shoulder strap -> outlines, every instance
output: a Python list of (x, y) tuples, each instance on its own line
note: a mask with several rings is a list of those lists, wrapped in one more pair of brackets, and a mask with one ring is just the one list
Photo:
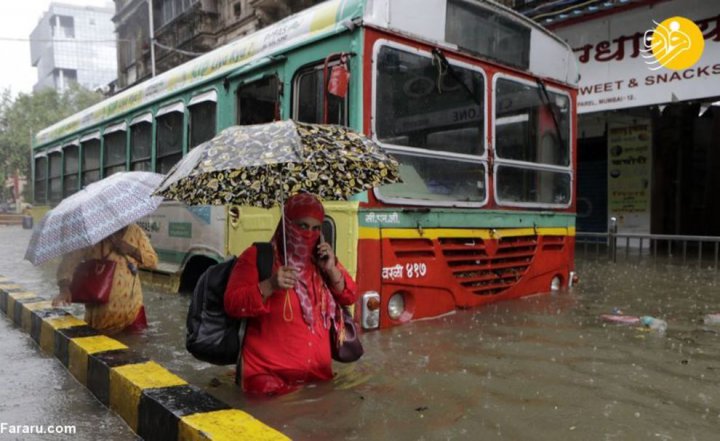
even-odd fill
[(260, 281), (268, 279), (272, 274), (272, 269), (274, 258), (274, 254), (272, 244), (269, 242), (255, 242), (254, 245), (256, 247), (257, 253), (256, 263)]
[[(260, 282), (267, 279), (271, 276), (274, 258), (274, 254), (272, 244), (269, 242), (255, 242), (253, 245), (255, 246), (257, 251), (256, 262)], [(242, 347), (244, 341), (244, 337), (247, 325), (247, 319), (241, 319), (239, 325), (238, 333), (241, 349), (238, 354), (236, 364), (235, 383), (241, 385), (243, 365), (242, 352), (243, 354)]]

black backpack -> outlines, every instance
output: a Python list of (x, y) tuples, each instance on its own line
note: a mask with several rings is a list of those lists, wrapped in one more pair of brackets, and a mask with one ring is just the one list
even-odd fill
[[(224, 310), (224, 292), (237, 257), (233, 257), (225, 262), (211, 266), (200, 277), (193, 292), (187, 317), (186, 349), (197, 359), (217, 365), (228, 365), (236, 363), (243, 343), (246, 325), (246, 319), (235, 319), (228, 316)], [(266, 242), (259, 242), (254, 244), (257, 249), (257, 265), (260, 281), (270, 278), (273, 262), (273, 250), (271, 244)]]

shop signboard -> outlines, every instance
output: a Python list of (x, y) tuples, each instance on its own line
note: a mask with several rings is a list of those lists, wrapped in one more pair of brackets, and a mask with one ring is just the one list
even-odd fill
[[(720, 1), (690, 0), (674, 0), (655, 4), (650, 7), (638, 7), (590, 21), (585, 21), (554, 29), (556, 33), (566, 40), (574, 50), (578, 59), (580, 78), (578, 96), (578, 113), (583, 113), (660, 104), (720, 96)], [(656, 28), (658, 24), (672, 17), (686, 17), (695, 23), (704, 37), (704, 46), (700, 59), (687, 69), (675, 70), (652, 64), (652, 60), (642, 55), (651, 55), (643, 51), (646, 32)]]
[(650, 233), (651, 173), (652, 136), (651, 121), (646, 118), (633, 118), (627, 121), (617, 120), (611, 120), (608, 124), (608, 213), (610, 217), (615, 217), (618, 222), (618, 231), (628, 233)]

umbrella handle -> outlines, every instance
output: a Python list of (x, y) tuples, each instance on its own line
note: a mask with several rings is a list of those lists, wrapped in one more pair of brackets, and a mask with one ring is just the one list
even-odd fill
[(282, 234), (283, 242), (283, 250), (284, 262), (284, 266), (287, 266), (287, 255), (286, 236), (286, 232), (284, 214), (284, 195), (285, 194), (281, 193), (280, 203), (281, 217)]

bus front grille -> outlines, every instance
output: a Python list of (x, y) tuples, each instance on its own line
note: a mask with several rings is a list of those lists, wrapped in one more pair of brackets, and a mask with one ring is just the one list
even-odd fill
[(433, 257), (436, 255), (433, 247), (433, 242), (428, 239), (390, 239), (390, 243), (396, 258), (401, 259)]
[(440, 238), (439, 241), (442, 252), (453, 275), (460, 285), (478, 295), (497, 295), (518, 283), (529, 267), (535, 254), (538, 241), (536, 236), (520, 236), (486, 240), (478, 238)]

